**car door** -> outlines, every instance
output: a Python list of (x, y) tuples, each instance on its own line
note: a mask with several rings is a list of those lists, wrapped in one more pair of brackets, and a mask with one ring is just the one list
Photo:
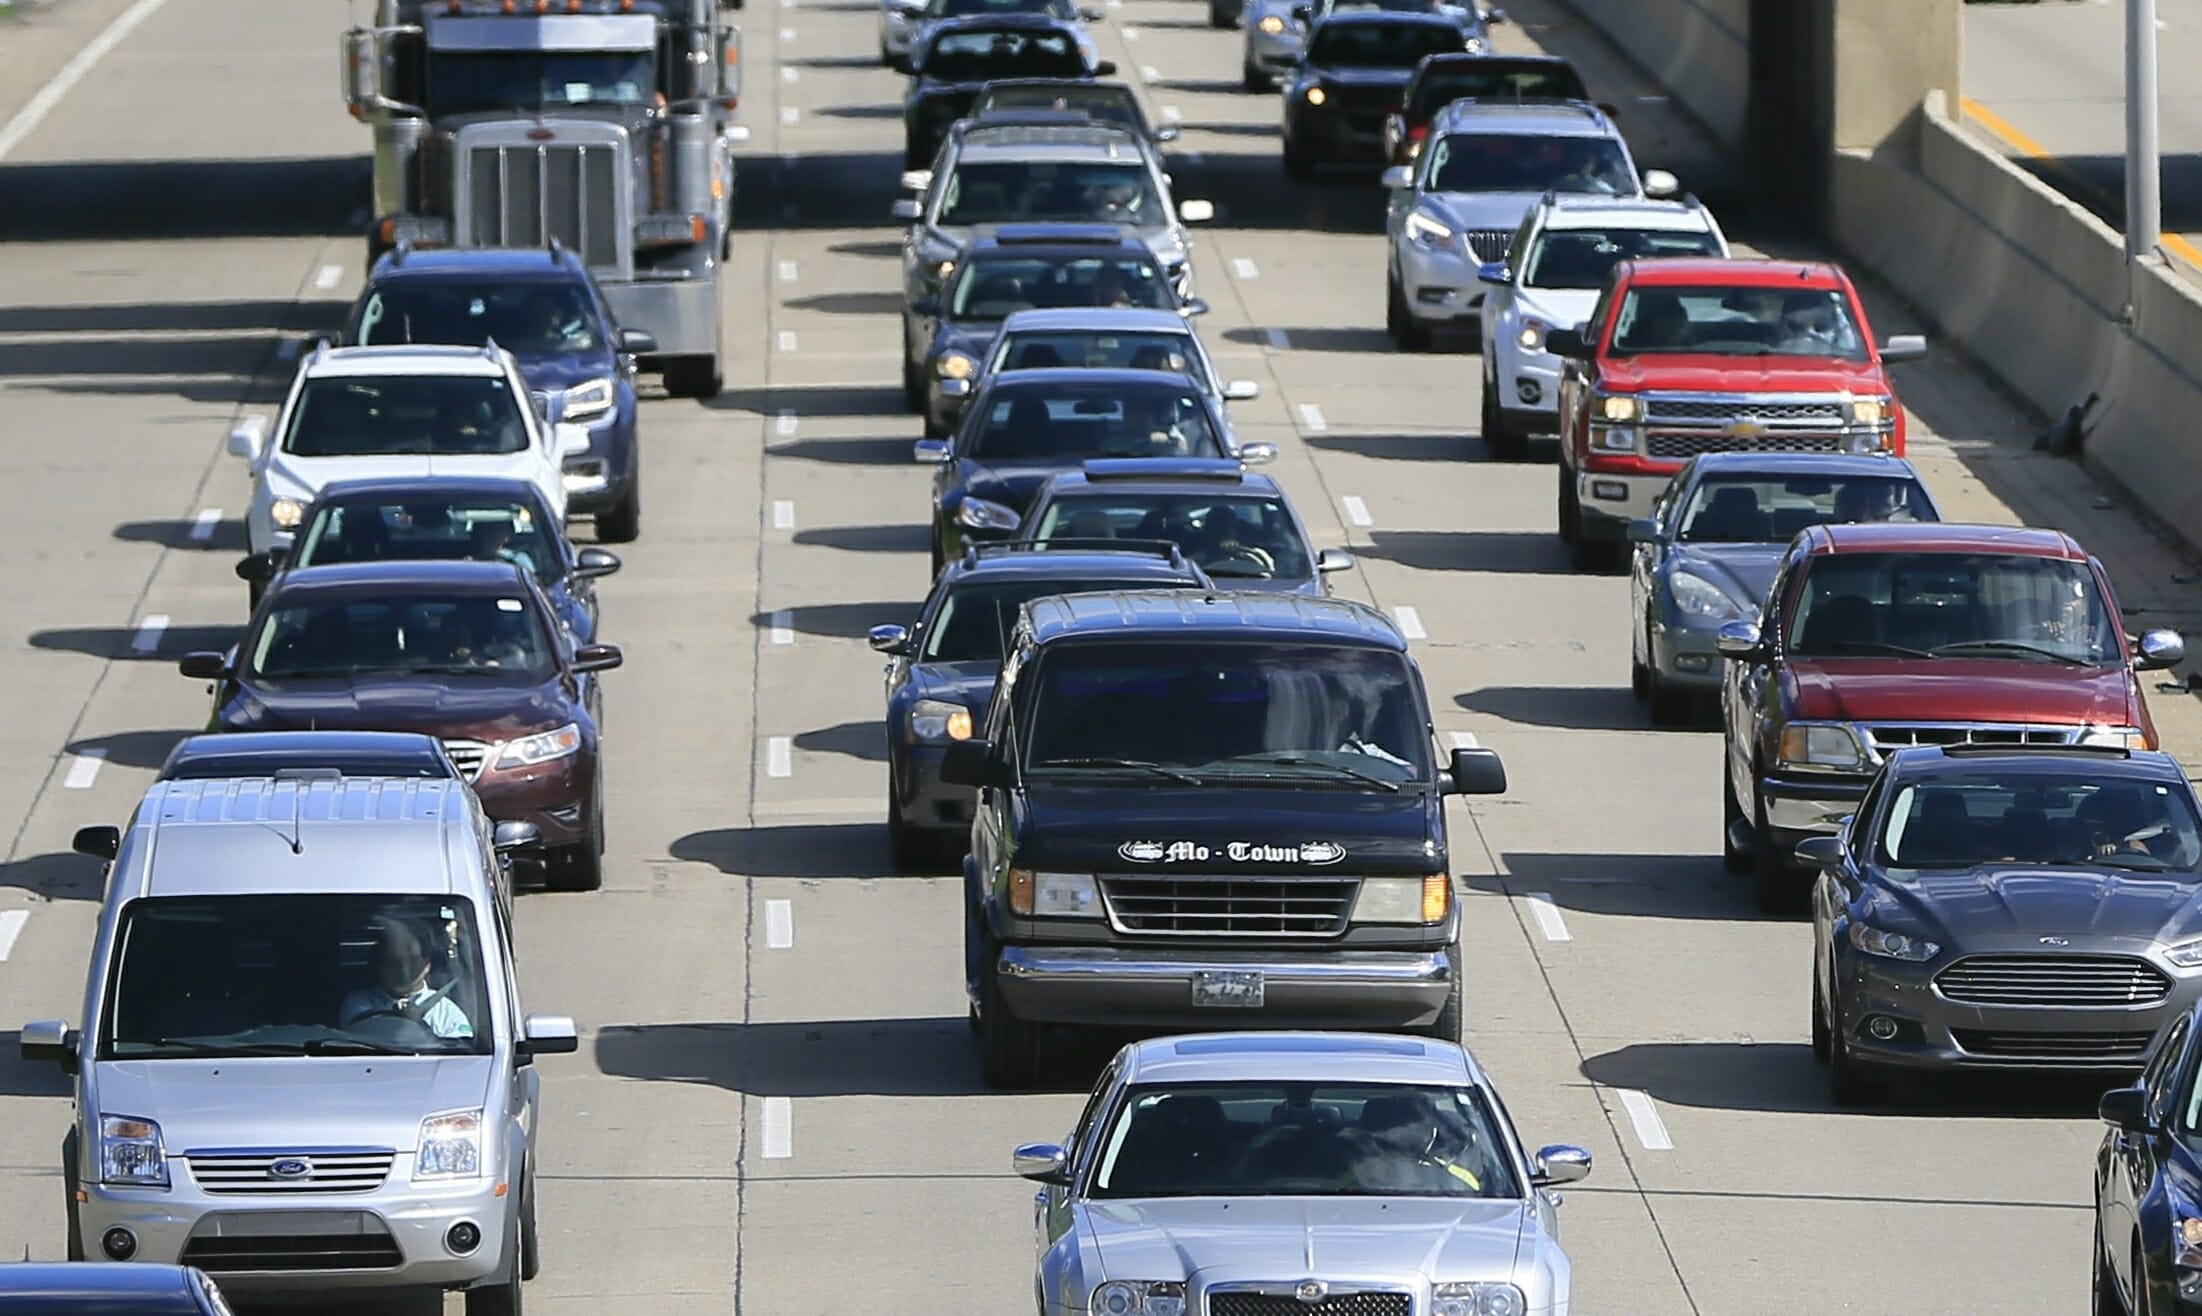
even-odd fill
[(1654, 501), (1650, 518), (1659, 529), (1658, 542), (1634, 544), (1631, 549), (1630, 582), (1633, 615), (1638, 619), (1637, 634), (1631, 638), (1642, 660), (1648, 666), (1652, 657), (1649, 636), (1651, 626), (1660, 609), (1658, 582), (1660, 569), (1677, 528), (1678, 510), (1688, 502), (1688, 487), (1695, 477), (1692, 469), (1686, 466)]
[(1723, 676), (1724, 739), (1732, 788), (1748, 819), (1755, 808), (1757, 760), (1756, 753), (1766, 717), (1779, 711), (1772, 706), (1779, 698), (1779, 672), (1788, 607), (1801, 580), (1806, 556), (1801, 548), (1792, 547), (1773, 583), (1761, 609), (1760, 632), (1766, 657), (1758, 662), (1726, 661)]
[[(2165, 1196), (2164, 1174), (2170, 1139), (2113, 1131), (2106, 1137), (2108, 1164), (2100, 1168), (2098, 1190), (2099, 1227), (2104, 1253), (2124, 1292), (2135, 1293), (2146, 1280), (2145, 1274), (2133, 1274), (2134, 1238), (2148, 1235), (2140, 1223), (2144, 1214), (2164, 1216), (2167, 1225), (2171, 1211)], [(2161, 1129), (2179, 1117), (2175, 1093), (2191, 1084), (2193, 1017), (2190, 1013), (2171, 1024), (2142, 1073), (2139, 1083), (2147, 1090), (2149, 1114)]]

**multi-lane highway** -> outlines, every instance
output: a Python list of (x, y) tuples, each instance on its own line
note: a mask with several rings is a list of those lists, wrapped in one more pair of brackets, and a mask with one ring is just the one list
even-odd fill
[[(986, 1093), (964, 1019), (956, 880), (893, 875), (883, 834), (879, 661), (861, 642), (868, 624), (905, 619), (926, 585), (925, 472), (908, 458), (917, 423), (898, 408), (895, 196), (899, 79), (876, 67), (873, 0), (750, 1), (745, 154), (727, 392), (713, 403), (645, 402), (646, 530), (604, 592), (603, 636), (628, 654), (607, 682), (609, 865), (602, 893), (524, 896), (518, 920), (527, 1006), (580, 1017), (582, 1054), (547, 1060), (540, 1196), (545, 1268), (528, 1295), (549, 1310), (654, 1313), (1020, 1312), (1031, 1304), (1030, 1187), (1008, 1174), (1009, 1145), (1067, 1127), (1084, 1074), (1038, 1095)], [(1512, 793), (1458, 809), (1455, 852), (1466, 912), (1467, 1040), (1492, 1069), (1527, 1140), (1587, 1145), (1598, 1169), (1563, 1208), (1581, 1310), (1643, 1313), (2076, 1311), (2087, 1293), (2091, 1093), (1958, 1090), (1932, 1106), (1836, 1114), (1807, 1049), (1807, 926), (1761, 919), (1719, 861), (1716, 737), (1655, 731), (1627, 692), (1626, 582), (1571, 573), (1552, 531), (1553, 468), (1485, 459), (1472, 359), (1385, 349), (1380, 198), (1366, 181), (1288, 186), (1277, 161), (1276, 99), (1237, 93), (1238, 35), (1209, 31), (1199, 0), (1124, 0), (1100, 27), (1101, 52), (1144, 81), (1151, 115), (1184, 124), (1176, 191), (1222, 209), (1195, 256), (1222, 373), (1261, 379), (1263, 398), (1238, 407), (1240, 437), (1283, 445), (1276, 469), (1322, 544), (1350, 544), (1363, 564), (1340, 588), (1394, 612), (1412, 635), (1446, 737), (1472, 736), (1507, 757)], [(15, 1022), (76, 1013), (95, 910), (97, 866), (66, 853), (75, 827), (124, 817), (175, 736), (204, 722), (205, 697), (171, 660), (235, 634), (245, 471), (220, 450), (233, 417), (268, 409), (307, 335), (330, 324), (361, 280), (365, 133), (342, 112), (333, 55), (341, 7), (284, 0), (139, 0), (136, 23), (0, 160), (0, 447), (11, 521), (0, 599), (0, 832), (0, 1255), (60, 1256), (62, 1079), (14, 1059)], [(2175, 562), (2069, 465), (2028, 451), (2032, 427), (1959, 360), (1898, 368), (1921, 462), (1956, 515), (2053, 521), (2083, 535), (2111, 564), (2129, 612), (2176, 624)], [(1647, 89), (1543, 0), (1518, 0), (1503, 45), (1563, 47), (1623, 113), (1647, 165), (1705, 160)], [(122, 3), (61, 0), (0, 76), (0, 117), (20, 109)], [(2187, 694), (2155, 692), (2156, 719), (2191, 763), (2202, 749), (2202, 714)], [(1878, 301), (1881, 333), (1910, 327)]]

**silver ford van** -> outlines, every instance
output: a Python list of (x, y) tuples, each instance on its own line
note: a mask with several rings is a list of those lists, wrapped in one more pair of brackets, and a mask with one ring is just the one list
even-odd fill
[(534, 1057), (578, 1048), (571, 1018), (522, 1013), (515, 972), (503, 849), (528, 843), (524, 823), (492, 828), (462, 781), (358, 777), (311, 770), (271, 777), (158, 781), (126, 830), (93, 826), (78, 833), (77, 849), (111, 861), (81, 1024), (30, 1023), (20, 1035), (24, 1058), (56, 1062), (76, 1079), (76, 1118), (61, 1151), (70, 1258), (188, 1264), (215, 1276), (227, 1291), (464, 1290), (469, 1313), (513, 1311), (537, 1266), (534, 1179), (539, 1084)]

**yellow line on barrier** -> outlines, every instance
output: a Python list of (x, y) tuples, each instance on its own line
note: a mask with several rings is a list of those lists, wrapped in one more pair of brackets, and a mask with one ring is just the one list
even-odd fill
[[(2069, 166), (2016, 126), (1973, 98), (1963, 97), (1960, 102), (1963, 114), (1974, 121), (2009, 148), (2043, 165), (2075, 187), (2102, 202), (2113, 200), (2104, 189)], [(2181, 234), (2165, 233), (2160, 240), (2165, 248), (2192, 264), (2202, 266), (2202, 249)]]

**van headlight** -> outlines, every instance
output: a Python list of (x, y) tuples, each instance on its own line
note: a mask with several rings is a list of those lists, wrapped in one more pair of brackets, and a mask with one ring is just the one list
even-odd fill
[(129, 1116), (107, 1115), (100, 1120), (98, 1144), (100, 1183), (137, 1187), (169, 1188), (170, 1182), (159, 1124), (153, 1121)]
[(1449, 912), (1451, 899), (1450, 880), (1444, 873), (1417, 876), (1388, 876), (1363, 878), (1353, 907), (1352, 921), (1356, 923), (1395, 924), (1440, 924)]
[(422, 1121), (412, 1176), (414, 1180), (473, 1178), (481, 1174), (483, 1109), (475, 1109), (432, 1115)]
[(1185, 1285), (1182, 1281), (1116, 1281), (1105, 1282), (1094, 1290), (1089, 1306), (1092, 1316), (1183, 1316), (1186, 1310)]
[(1449, 1282), (1433, 1286), (1432, 1316), (1522, 1316), (1526, 1311), (1526, 1299), (1521, 1289), (1513, 1284), (1504, 1282)]
[(908, 725), (912, 738), (922, 742), (961, 741), (970, 739), (974, 730), (970, 710), (962, 705), (940, 700), (920, 699), (912, 707)]
[(596, 418), (610, 411), (614, 401), (614, 382), (608, 377), (590, 380), (567, 390), (564, 396), (563, 420), (577, 423)]
[(496, 767), (503, 768), (533, 766), (575, 754), (580, 747), (582, 738), (577, 723), (570, 723), (556, 729), (520, 738), (506, 743), (498, 758)]
[(2084, 727), (2077, 741), (2078, 745), (2127, 749), (2150, 749), (2147, 734), (2138, 728), (2129, 726), (2091, 726)]
[[(1012, 913), (1022, 917), (1097, 917), (1101, 911), (1096, 880), (1092, 874), (1042, 871), (1013, 868), (1009, 872), (1008, 903)], [(1135, 1307), (1123, 1310), (1143, 1310)]]
[(1867, 766), (1863, 749), (1851, 727), (1839, 724), (1792, 723), (1782, 730), (1776, 764), (1782, 768), (1811, 772), (1860, 772)]

